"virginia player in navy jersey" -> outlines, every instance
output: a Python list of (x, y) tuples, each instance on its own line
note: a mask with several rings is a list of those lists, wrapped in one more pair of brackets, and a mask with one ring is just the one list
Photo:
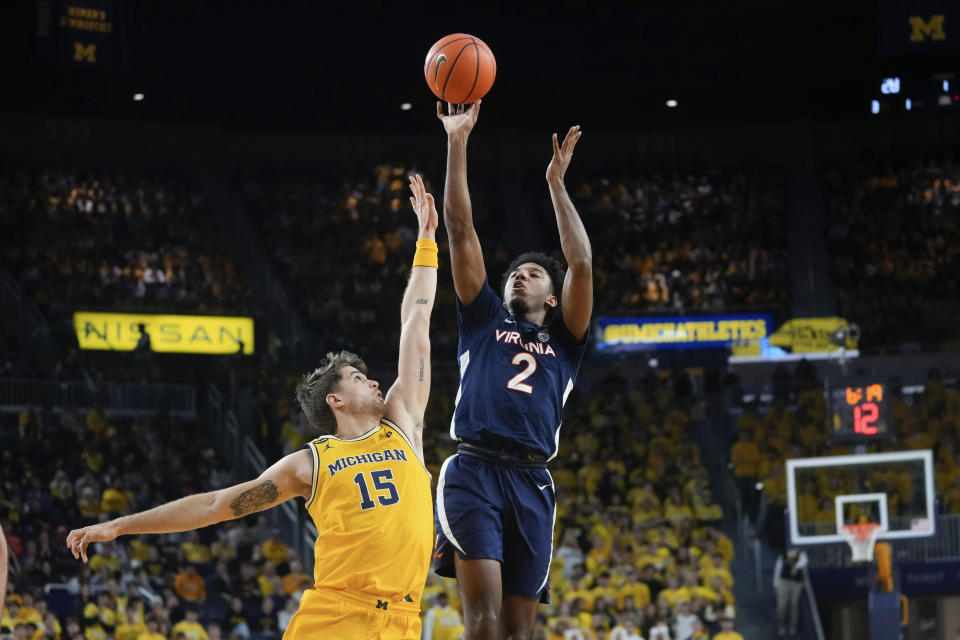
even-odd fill
[(546, 174), (567, 269), (545, 254), (525, 253), (514, 260), (501, 282), (502, 300), (487, 280), (481, 248), (474, 226), (467, 182), (466, 145), (481, 103), (449, 108), (446, 115), (440, 102), (436, 109), (449, 138), (444, 210), (455, 287), (458, 300), (460, 385), (450, 435), (459, 442), (457, 454), (445, 461), (438, 479), (436, 571), (441, 575), (456, 575), (464, 608), (465, 639), (528, 639), (538, 603), (549, 599), (549, 574), (555, 516), (555, 493), (547, 462), (556, 455), (563, 406), (574, 385), (586, 343), (592, 308), (592, 257), (588, 236), (564, 185), (564, 176), (581, 133), (579, 126), (571, 127), (561, 145), (553, 134), (553, 156)]

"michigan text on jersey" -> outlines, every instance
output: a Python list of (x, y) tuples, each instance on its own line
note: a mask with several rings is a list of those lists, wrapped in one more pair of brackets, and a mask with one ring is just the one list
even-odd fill
[(346, 456), (339, 458), (332, 464), (328, 464), (328, 468), (331, 476), (344, 469), (350, 467), (360, 464), (367, 464), (388, 461), (401, 461), (406, 462), (407, 458), (405, 452), (400, 449), (385, 449), (381, 451), (353, 456)]

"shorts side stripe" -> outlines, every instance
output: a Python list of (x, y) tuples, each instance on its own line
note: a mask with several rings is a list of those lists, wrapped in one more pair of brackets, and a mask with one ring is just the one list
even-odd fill
[(551, 475), (548, 469), (547, 472), (550, 477), (550, 481), (551, 491), (553, 491), (554, 498), (553, 519), (553, 525), (551, 528), (551, 534), (550, 538), (551, 542), (548, 564), (545, 577), (538, 589), (538, 592), (542, 592), (548, 581), (550, 576), (550, 570), (552, 563), (553, 549), (553, 533), (555, 529), (556, 517), (556, 495), (555, 486), (553, 482), (552, 473)]
[(454, 536), (446, 516), (446, 512), (444, 502), (445, 477), (447, 468), (451, 461), (457, 458), (457, 453), (447, 459), (443, 464), (439, 473), (437, 488), (437, 515), (442, 531), (445, 536), (464, 557), (466, 554), (459, 543)]

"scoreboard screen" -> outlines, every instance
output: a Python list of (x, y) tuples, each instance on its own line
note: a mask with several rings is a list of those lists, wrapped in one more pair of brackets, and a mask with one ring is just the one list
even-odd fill
[(828, 403), (830, 414), (830, 425), (832, 440), (836, 442), (863, 443), (893, 438), (889, 417), (889, 407), (886, 384), (877, 381), (855, 382), (847, 382), (831, 387), (828, 393)]

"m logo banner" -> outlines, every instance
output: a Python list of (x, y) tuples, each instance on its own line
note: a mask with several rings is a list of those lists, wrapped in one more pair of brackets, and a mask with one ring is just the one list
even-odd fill
[(879, 0), (878, 29), (878, 37), (880, 52), (886, 55), (916, 54), (923, 55), (954, 52), (960, 49), (960, 39), (954, 31), (960, 22), (960, 4), (953, 0)]
[(911, 28), (910, 42), (922, 42), (927, 39), (936, 41), (946, 39), (946, 34), (944, 30), (944, 15), (940, 14), (931, 15), (929, 20), (924, 20), (924, 16), (910, 16), (909, 21)]
[(73, 59), (76, 61), (86, 61), (92, 63), (96, 63), (96, 44), (92, 44), (86, 45), (79, 42), (74, 42), (74, 55)]
[(175, 315), (135, 314), (77, 311), (74, 315), (74, 326), (80, 349), (94, 350), (133, 351), (141, 339), (141, 324), (144, 333), (148, 335), (151, 351), (161, 353), (230, 354), (242, 352), (247, 355), (254, 353), (254, 319), (249, 317)]

